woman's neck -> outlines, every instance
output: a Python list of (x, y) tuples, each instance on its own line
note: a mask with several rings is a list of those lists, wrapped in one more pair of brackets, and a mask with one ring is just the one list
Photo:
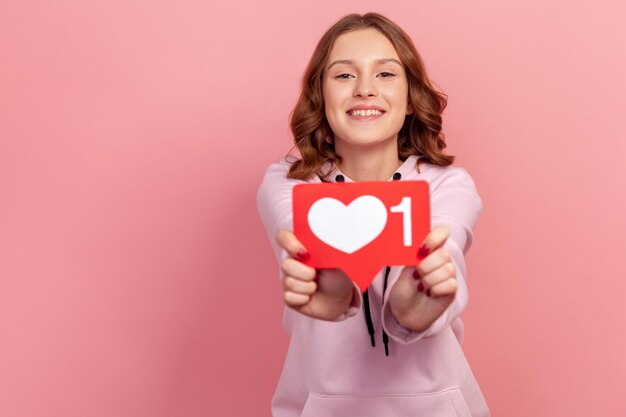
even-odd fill
[(348, 149), (338, 149), (337, 152), (342, 158), (342, 162), (338, 166), (341, 171), (354, 181), (383, 181), (389, 179), (398, 168), (402, 165), (402, 161), (398, 158), (397, 143), (394, 141), (384, 147), (368, 148), (361, 148), (357, 147)]

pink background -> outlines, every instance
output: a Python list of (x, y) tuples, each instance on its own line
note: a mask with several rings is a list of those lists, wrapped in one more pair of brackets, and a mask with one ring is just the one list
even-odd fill
[(495, 416), (623, 416), (626, 412), (626, 304), (625, 139), (626, 7), (622, 1), (420, 1), (297, 2), (181, 1), (55, 1), (2, 0), (0, 8), (0, 416), (136, 417), (269, 415), (269, 404), (288, 343), (281, 326), (282, 303), (276, 267), (255, 206), (255, 193), (266, 166), (283, 155), (291, 144), (286, 120), (297, 96), (301, 74), (318, 38), (329, 25), (347, 12), (377, 10), (395, 20), (413, 37), (433, 79), (450, 97), (444, 123), (450, 150), (474, 177), (486, 205), (468, 259), (471, 292), (464, 349)]

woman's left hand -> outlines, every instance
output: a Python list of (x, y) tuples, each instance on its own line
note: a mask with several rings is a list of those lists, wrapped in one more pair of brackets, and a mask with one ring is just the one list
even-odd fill
[(451, 255), (447, 249), (443, 247), (449, 235), (449, 229), (444, 226), (437, 226), (426, 237), (420, 249), (426, 255), (417, 267), (405, 267), (402, 271), (398, 280), (391, 290), (389, 297), (390, 309), (399, 323), (404, 327), (419, 331), (425, 330), (444, 312), (454, 299), (457, 287), (456, 276), (456, 270), (451, 260)]

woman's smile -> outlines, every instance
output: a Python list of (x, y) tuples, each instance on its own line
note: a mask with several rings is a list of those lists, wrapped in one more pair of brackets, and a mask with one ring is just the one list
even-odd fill
[(350, 109), (346, 112), (349, 118), (356, 121), (367, 121), (376, 120), (380, 118), (385, 114), (384, 110), (378, 107), (374, 106), (357, 106)]

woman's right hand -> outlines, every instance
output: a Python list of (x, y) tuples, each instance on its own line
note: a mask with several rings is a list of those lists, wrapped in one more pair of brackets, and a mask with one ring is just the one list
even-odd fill
[(283, 281), (283, 299), (287, 306), (303, 314), (318, 319), (332, 321), (340, 317), (351, 305), (355, 287), (351, 280), (339, 269), (325, 269), (317, 270), (300, 262), (308, 257), (308, 252), (291, 231), (282, 230), (277, 233), (276, 239), (278, 243), (290, 256), (281, 263), (281, 269), (284, 275)]

